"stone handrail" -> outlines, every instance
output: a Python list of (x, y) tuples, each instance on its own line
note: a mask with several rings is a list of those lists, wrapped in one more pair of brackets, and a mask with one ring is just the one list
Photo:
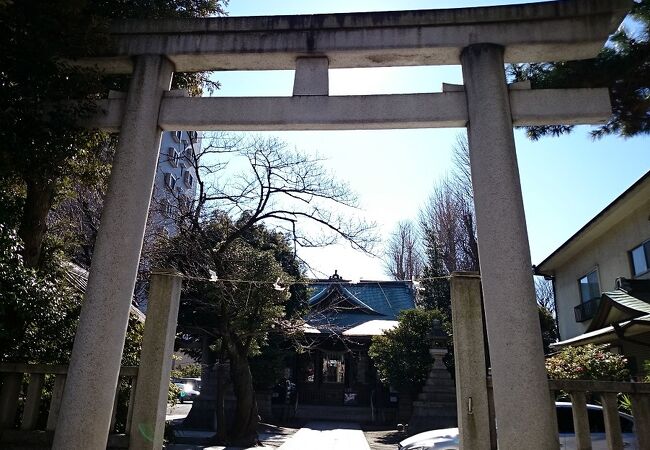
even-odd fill
[(554, 391), (561, 390), (565, 391), (606, 393), (643, 394), (650, 394), (650, 383), (625, 382), (609, 381), (579, 380), (549, 380), (549, 388)]
[[(551, 399), (555, 400), (555, 393), (562, 391), (569, 395), (572, 406), (573, 421), (576, 438), (576, 448), (581, 449), (591, 448), (591, 439), (587, 408), (587, 394), (594, 394), (599, 398), (603, 408), (607, 445), (609, 450), (616, 450), (623, 449), (624, 445), (618, 411), (618, 394), (626, 394), (630, 397), (635, 425), (635, 433), (637, 441), (637, 449), (650, 449), (650, 383), (584, 380), (567, 380), (549, 380), (549, 389), (552, 394)], [(492, 379), (488, 377), (487, 384), (490, 401), (492, 403)], [(492, 432), (495, 433), (493, 417), (491, 419)], [(492, 447), (496, 449), (494, 441)]]
[[(49, 446), (56, 426), (64, 387), (66, 382), (68, 369), (67, 365), (32, 364), (24, 363), (0, 363), (0, 381), (2, 385), (0, 392), (0, 444), (4, 443), (9, 444), (14, 443), (42, 445)], [(122, 366), (120, 372), (120, 378), (127, 380), (130, 387), (128, 407), (125, 420), (125, 429), (122, 434), (116, 431), (117, 408), (119, 388), (116, 392), (111, 423), (109, 443), (110, 447), (127, 447), (132, 415), (136, 381), (138, 374), (138, 366)], [(50, 403), (45, 426), (39, 429), (38, 422), (43, 396), (43, 390), (46, 380), (46, 375), (54, 378)], [(22, 414), (16, 426), (18, 407), (22, 400), (23, 404)], [(28, 379), (25, 390), (23, 388), (25, 375)]]
[(599, 395), (603, 410), (607, 445), (610, 450), (620, 449), (624, 447), (618, 410), (618, 393), (629, 394), (635, 423), (635, 432), (638, 443), (637, 448), (642, 449), (650, 448), (650, 383), (579, 380), (549, 380), (549, 387), (552, 392), (561, 391), (568, 393), (572, 404), (572, 410), (577, 448), (590, 448), (591, 440), (586, 403), (587, 399), (587, 393)]

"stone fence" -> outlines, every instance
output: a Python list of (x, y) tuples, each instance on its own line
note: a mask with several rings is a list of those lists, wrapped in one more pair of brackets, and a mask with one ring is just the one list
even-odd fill
[[(568, 395), (572, 408), (573, 427), (575, 431), (577, 449), (591, 449), (592, 446), (587, 406), (587, 398), (592, 402), (596, 401), (602, 405), (607, 446), (608, 450), (621, 450), (629, 444), (624, 443), (618, 411), (618, 395), (623, 394), (630, 397), (634, 422), (634, 431), (637, 441), (635, 449), (650, 449), (650, 383), (574, 380), (549, 380), (550, 399), (554, 402), (560, 392)], [(490, 407), (490, 438), (492, 449), (496, 449), (496, 430), (492, 407)], [(493, 402), (491, 378), (487, 378), (489, 404)]]
[[(493, 390), (492, 378), (488, 374), (485, 335), (481, 297), (481, 278), (477, 273), (457, 272), (451, 276), (451, 294), (454, 354), (455, 358), (457, 411), (461, 450), (497, 450), (496, 416), (499, 422), (499, 445), (503, 448), (524, 448), (503, 445), (504, 430), (516, 431), (522, 425), (512, 420), (503, 419), (495, 413), (495, 403), (507, 406), (514, 400), (514, 406), (524, 405), (527, 400), (525, 396), (518, 396), (511, 390), (506, 389), (499, 393), (496, 383)], [(592, 449), (587, 401), (597, 401), (602, 404), (604, 426), (608, 450), (621, 450), (625, 447), (618, 414), (618, 394), (628, 395), (630, 399), (638, 450), (650, 449), (650, 383), (567, 380), (547, 380), (547, 385), (550, 395), (543, 395), (551, 405), (547, 408), (536, 410), (525, 420), (531, 421), (547, 419), (554, 425), (549, 433), (558, 435), (555, 400), (560, 391), (568, 396), (572, 405), (572, 416), (576, 437), (576, 448), (582, 450)], [(517, 382), (526, 386), (527, 378)], [(521, 409), (522, 418), (525, 412)], [(557, 442), (553, 447), (558, 448)]]
[[(549, 380), (549, 387), (553, 395), (559, 391), (565, 392), (569, 395), (572, 405), (573, 422), (576, 435), (577, 449), (590, 448), (591, 442), (586, 403), (587, 393), (599, 399), (603, 408), (604, 419), (607, 444), (610, 450), (623, 449), (624, 445), (621, 430), (621, 423), (619, 419), (617, 397), (619, 393), (629, 395), (632, 406), (632, 411), (635, 421), (635, 433), (638, 441), (636, 449), (650, 449), (650, 383), (617, 382), (570, 380)], [(550, 397), (555, 399), (555, 394)]]
[[(0, 363), (0, 381), (2, 385), (0, 392), (0, 448), (50, 448), (60, 408), (63, 389), (67, 379), (68, 365), (29, 364), (21, 363)], [(124, 366), (120, 370), (118, 387), (116, 391), (111, 420), (108, 448), (128, 448), (136, 382), (138, 374), (138, 367)]]

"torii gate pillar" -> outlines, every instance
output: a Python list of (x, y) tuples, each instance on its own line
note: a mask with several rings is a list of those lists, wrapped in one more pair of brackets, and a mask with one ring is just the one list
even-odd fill
[(534, 291), (531, 261), (517, 161), (510, 104), (504, 69), (503, 47), (492, 44), (477, 44), (464, 48), (461, 57), (469, 117), (468, 130), (470, 159), (476, 214), (479, 253), (492, 374), (499, 449), (516, 449), (557, 450), (559, 445), (544, 363), (542, 341)]
[(131, 80), (117, 148), (103, 210), (81, 314), (76, 334), (53, 445), (54, 450), (92, 450), (106, 448), (114, 400), (131, 303), (157, 164), (162, 131), (158, 126), (159, 109), (164, 92), (170, 89), (174, 66), (165, 56), (143, 55), (135, 58), (135, 70)]

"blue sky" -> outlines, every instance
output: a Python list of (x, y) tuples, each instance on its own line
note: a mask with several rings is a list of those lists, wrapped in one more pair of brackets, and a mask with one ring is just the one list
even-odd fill
[[(537, 142), (528, 141), (521, 130), (515, 132), (520, 171), (533, 263), (538, 263), (650, 169), (650, 137), (626, 139), (610, 137), (593, 142), (588, 135), (589, 127), (578, 127), (571, 135), (559, 138), (547, 138)], [(339, 178), (348, 182), (359, 195), (364, 217), (379, 224), (381, 233), (386, 237), (399, 220), (414, 219), (436, 182), (450, 170), (452, 146), (458, 133), (464, 133), (464, 129), (423, 130), (339, 131), (303, 131), (270, 133), (305, 151), (316, 152), (326, 159), (325, 163)], [(440, 92), (442, 82), (462, 83), (460, 66), (366, 69), (342, 69), (330, 71), (330, 95), (431, 92)], [(422, 9), (495, 5), (493, 1), (431, 0), (373, 1), (249, 0), (231, 0), (228, 9), (230, 16), (293, 14), (408, 9)], [(318, 271), (317, 276), (333, 273), (336, 268), (345, 278), (385, 279), (382, 261), (351, 250), (347, 244), (327, 248), (305, 251), (300, 254)], [(268, 72), (217, 72), (215, 76), (223, 85), (217, 96), (291, 96), (293, 71), (273, 71)], [(525, 1), (505, 1), (501, 3), (525, 3)]]

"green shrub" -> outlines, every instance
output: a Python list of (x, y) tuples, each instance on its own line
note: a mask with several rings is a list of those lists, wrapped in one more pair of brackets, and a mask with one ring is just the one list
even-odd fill
[(169, 385), (168, 396), (168, 401), (167, 403), (171, 406), (177, 404), (181, 393), (181, 389), (176, 385), (170, 381)]
[(190, 364), (178, 368), (171, 371), (170, 377), (174, 378), (201, 378), (201, 364)]
[(546, 367), (549, 378), (555, 379), (623, 381), (628, 380), (630, 375), (627, 366), (627, 359), (622, 355), (612, 353), (607, 350), (607, 345), (599, 345), (589, 344), (584, 346), (572, 347), (567, 347), (558, 353), (546, 359)]
[(53, 268), (49, 271), (44, 270), (40, 272), (24, 266), (22, 255), (23, 245), (15, 230), (0, 224), (0, 361), (9, 362), (48, 363), (66, 364), (72, 348), (73, 339), (81, 304), (81, 295), (65, 287), (63, 271), (58, 268)]
[(386, 332), (381, 336), (373, 336), (369, 352), (378, 373), (380, 379), (384, 384), (392, 386), (402, 392), (417, 392), (426, 380), (433, 361), (429, 353), (431, 341), (430, 334), (434, 320), (442, 320), (444, 325), (444, 314), (438, 310), (426, 310), (419, 309), (400, 312), (399, 325), (395, 328)]

